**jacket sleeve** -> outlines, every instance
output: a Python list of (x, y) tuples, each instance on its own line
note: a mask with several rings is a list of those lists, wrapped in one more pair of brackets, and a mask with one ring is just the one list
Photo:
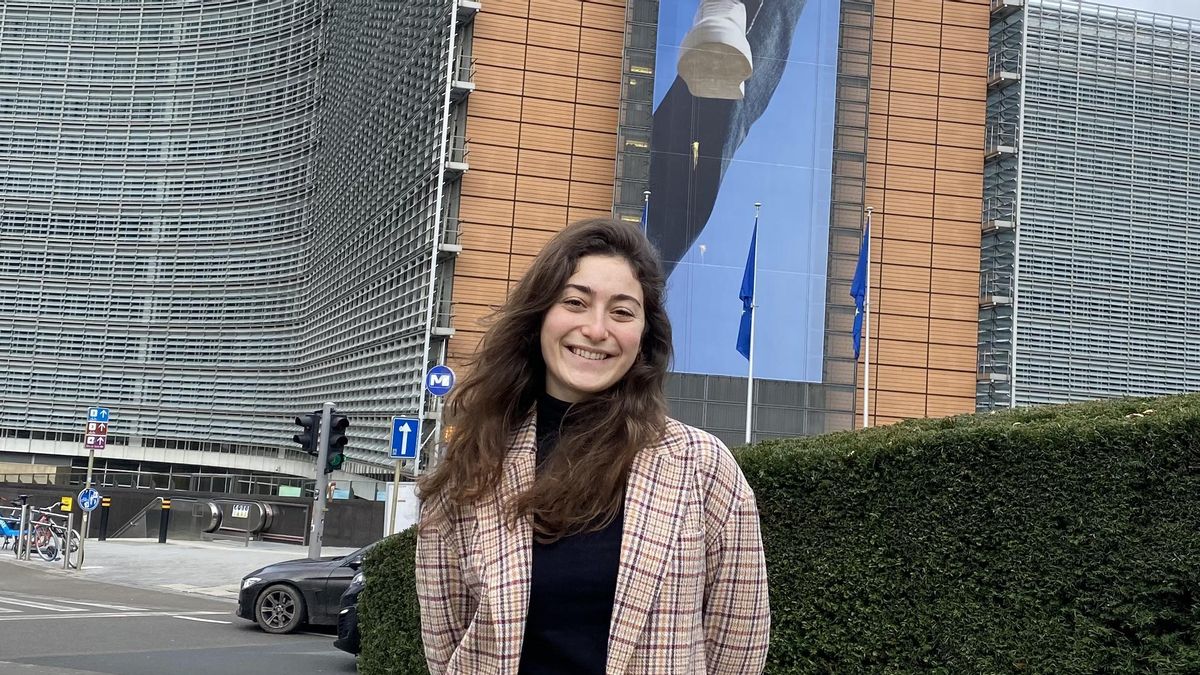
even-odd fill
[(704, 603), (704, 624), (706, 639), (706, 661), (708, 674), (735, 675), (751, 675), (761, 673), (765, 665), (770, 635), (770, 615), (765, 561), (758, 514), (753, 494), (736, 464), (730, 477), (736, 483), (726, 507), (708, 513), (710, 530), (715, 535), (710, 539), (706, 556), (706, 581)]
[(416, 554), (416, 582), (420, 613), (422, 637), (430, 674), (435, 675), (445, 673), (450, 660), (461, 641), (473, 614), (472, 596), (463, 581), (460, 560), (453, 546), (446, 541), (444, 532), (439, 527), (419, 527)]

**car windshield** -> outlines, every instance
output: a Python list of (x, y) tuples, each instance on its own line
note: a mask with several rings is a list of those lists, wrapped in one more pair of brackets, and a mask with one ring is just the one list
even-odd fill
[(380, 540), (367, 545), (349, 554), (334, 559), (336, 560), (346, 562), (365, 559), (366, 554), (373, 548), (383, 540)]

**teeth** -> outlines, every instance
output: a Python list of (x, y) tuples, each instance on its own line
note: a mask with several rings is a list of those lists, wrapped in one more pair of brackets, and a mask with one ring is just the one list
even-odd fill
[(591, 360), (602, 360), (608, 357), (605, 354), (572, 347), (570, 351), (579, 356)]

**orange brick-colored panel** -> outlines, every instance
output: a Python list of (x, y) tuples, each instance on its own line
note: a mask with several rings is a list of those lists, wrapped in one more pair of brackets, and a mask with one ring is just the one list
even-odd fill
[(979, 282), (979, 272), (937, 269), (935, 267), (932, 271), (932, 287), (940, 293), (966, 295), (978, 298)]
[(987, 56), (986, 52), (954, 50), (941, 50), (941, 72), (978, 77), (986, 77), (987, 69)]
[(937, 90), (941, 96), (978, 100), (986, 94), (986, 76), (959, 75), (950, 73), (940, 73), (940, 88)]
[(893, 340), (907, 340), (913, 342), (928, 342), (930, 338), (929, 332), (930, 326), (930, 319), (922, 316), (904, 316), (893, 313), (881, 313), (871, 318), (871, 334), (878, 336), (886, 336)]
[(872, 394), (871, 398), (873, 413), (890, 417), (912, 418), (925, 416), (925, 396), (921, 394), (876, 390)]
[(568, 102), (531, 98), (525, 97), (520, 120), (525, 123), (537, 124), (549, 126), (559, 126), (568, 127), (572, 126), (574, 115), (574, 103)]
[[(965, 346), (959, 346), (932, 344), (928, 346), (930, 363), (935, 364), (940, 368), (950, 370), (975, 371), (977, 362), (977, 345)], [(969, 391), (973, 391), (975, 382), (971, 382)]]
[(572, 141), (572, 132), (569, 128), (525, 123), (520, 126), (519, 148), (552, 151), (562, 151), (570, 149)]
[(890, 17), (894, 16), (894, 0), (877, 0), (874, 4), (874, 13), (876, 17)]
[(510, 279), (515, 280), (520, 280), (528, 270), (535, 258), (535, 255), (521, 255), (513, 254), (510, 266)]
[(526, 47), (521, 44), (480, 38), (473, 41), (472, 48), (472, 57), (479, 65), (490, 65), (504, 67), (520, 67), (525, 63)]
[(476, 197), (460, 201), (459, 218), (463, 223), (464, 237), (468, 230), (473, 230), (481, 225), (493, 225), (502, 226), (506, 229), (503, 237), (503, 249), (492, 247), (488, 250), (507, 250), (510, 235), (506, 230), (512, 224), (514, 215), (514, 202), (508, 199), (492, 199)]
[[(892, 21), (890, 42), (935, 47), (940, 45), (942, 40), (941, 35), (942, 28), (939, 24), (927, 22), (896, 19)], [(883, 37), (876, 35), (877, 40)]]
[(979, 271), (979, 252), (978, 247), (964, 246), (956, 246), (944, 244), (933, 244), (933, 266), (943, 269), (950, 269), (968, 271)]
[(471, 143), (469, 159), (472, 170), (481, 170), (504, 173), (515, 173), (517, 164), (517, 150), (513, 148), (479, 143)]
[(521, 228), (515, 228), (513, 232), (513, 253), (520, 252), (530, 255), (536, 255), (544, 246), (555, 233), (550, 231)]
[(526, 176), (518, 176), (516, 180), (516, 198), (521, 201), (545, 203), (565, 206), (569, 203), (568, 196), (569, 181), (563, 180)]
[(887, 186), (894, 189), (928, 192), (934, 191), (934, 171), (930, 168), (919, 168), (911, 166), (901, 166), (893, 165), (887, 169)]
[(496, 145), (516, 145), (521, 126), (516, 123), (507, 121), (487, 119), (469, 115), (468, 119), (467, 132), (473, 143), (482, 143)]
[(578, 0), (530, 0), (529, 15), (544, 20), (553, 21), (579, 26), (582, 16), (582, 2)]
[(930, 341), (939, 344), (947, 344), (963, 346), (975, 346), (978, 342), (978, 320), (953, 320), (932, 318), (930, 322)]
[(523, 92), (524, 70), (484, 64), (477, 64), (475, 68), (474, 82), (476, 86), (476, 98), (482, 94), (493, 93), (519, 95)]
[(497, 173), (479, 170), (471, 170), (462, 176), (462, 197), (485, 197), (499, 199), (512, 199), (515, 193), (514, 176), (510, 174)]
[[(521, 44), (525, 43), (528, 20), (522, 16), (511, 16), (488, 11), (480, 12), (475, 21), (473, 39), (497, 40)], [(491, 10), (490, 3), (487, 9)]]
[(601, 133), (582, 130), (576, 130), (573, 135), (573, 151), (576, 155), (580, 155), (603, 158), (616, 158), (616, 149), (617, 137), (615, 133)]
[(940, 171), (946, 170), (972, 173), (980, 180), (982, 179), (983, 161), (983, 152), (980, 147), (972, 148), (960, 148), (948, 146), (938, 146), (936, 150), (936, 168)]
[(619, 106), (621, 89), (619, 81), (605, 82), (597, 80), (582, 79), (578, 81), (578, 88), (575, 101), (581, 103), (615, 108)]
[(454, 290), (455, 303), (468, 303), (487, 306), (501, 302), (507, 295), (507, 284), (504, 280), (491, 278), (461, 277), (456, 276)]
[(984, 2), (960, 2), (949, 0), (943, 6), (942, 23), (947, 24), (972, 27), (988, 26), (990, 21), (988, 4)]
[(616, 128), (618, 120), (618, 110), (614, 108), (576, 104), (575, 111), (574, 125), (576, 129), (598, 132), (605, 132)]
[(571, 163), (571, 155), (563, 153), (555, 153), (531, 150), (522, 150), (517, 164), (519, 173), (530, 176), (536, 176), (548, 178), (561, 178), (569, 174)]
[(896, 165), (918, 167), (933, 167), (936, 147), (932, 142), (911, 142), (891, 140), (886, 144), (887, 152), (887, 161), (889, 165)]
[(465, 249), (455, 260), (455, 276), (476, 277), (486, 279), (506, 279), (509, 260), (508, 252), (499, 253)]
[(913, 117), (926, 120), (930, 115), (930, 110), (937, 110), (938, 100), (935, 92), (924, 94), (901, 92), (892, 92), (890, 96), (890, 108), (886, 110), (889, 115), (898, 116)]
[(921, 368), (894, 366), (878, 364), (876, 371), (875, 386), (880, 389), (895, 391), (925, 394), (927, 386), (926, 368)]
[[(454, 367), (459, 377), (463, 377), (470, 370), (468, 365), (482, 338), (483, 333), (478, 331), (459, 331), (450, 339), (447, 349), (447, 363)], [(504, 300), (500, 299), (497, 304)]]
[(908, 19), (920, 21), (940, 22), (942, 11), (942, 0), (904, 0), (894, 5), (893, 16), (898, 19)]
[(986, 102), (982, 99), (967, 99), (941, 98), (938, 102), (938, 120), (971, 124), (983, 124), (986, 116)]
[(488, 0), (487, 6), (483, 8), (482, 13), (490, 14), (493, 13), (521, 17), (529, 16), (530, 0)]
[(576, 25), (568, 25), (544, 21), (530, 20), (529, 25), (529, 44), (535, 46), (577, 50), (580, 38), (580, 28)]
[(579, 54), (578, 67), (578, 73), (580, 77), (607, 81), (619, 81), (621, 77), (621, 58), (617, 56), (605, 56), (587, 53)]
[[(927, 401), (927, 416), (932, 418), (971, 413), (975, 412), (975, 397), (954, 397), (929, 394)], [(960, 374), (957, 378), (953, 378), (953, 383), (957, 385), (956, 389), (965, 389), (968, 384), (973, 389), (975, 385), (974, 374)], [(947, 387), (940, 390), (945, 391), (951, 390)], [(930, 391), (934, 391), (932, 385)], [(944, 384), (951, 384), (949, 381)]]
[(988, 25), (986, 21), (981, 26), (976, 28), (950, 25), (942, 25), (941, 46), (948, 49), (971, 50), (987, 52), (988, 46)]
[(879, 250), (889, 264), (929, 268), (931, 260), (930, 244), (926, 242), (918, 242), (899, 240), (886, 240)]
[(897, 289), (886, 288), (880, 290), (877, 298), (871, 299), (876, 312), (883, 314), (887, 313), (921, 317), (929, 316), (929, 307), (930, 297), (928, 293), (899, 290)]
[(906, 142), (933, 143), (937, 133), (937, 124), (934, 120), (900, 117), (890, 117), (888, 127), (888, 139)]
[(536, 229), (542, 229), (556, 232), (562, 229), (568, 222), (568, 207), (529, 202), (517, 202), (513, 222), (520, 227)]
[(981, 199), (943, 195), (937, 195), (934, 199), (934, 215), (935, 219), (970, 221), (979, 222), (981, 215)]
[(981, 237), (980, 222), (977, 219), (970, 221), (933, 220), (933, 242), (940, 243), (967, 246), (979, 247)]
[(512, 121), (519, 121), (521, 117), (522, 105), (522, 97), (504, 94), (480, 92), (472, 98), (469, 111), (470, 116)]
[(873, 113), (868, 116), (868, 138), (879, 138), (886, 139), (887, 135), (888, 123), (890, 118), (885, 113)]
[(890, 66), (921, 70), (937, 70), (939, 61), (941, 57), (941, 50), (936, 47), (901, 44), (893, 44)]
[(623, 31), (601, 30), (585, 26), (581, 31), (579, 39), (579, 51), (594, 54), (609, 56), (622, 53), (623, 46)]
[(529, 96), (561, 102), (572, 102), (575, 97), (577, 79), (573, 77), (546, 73), (528, 72), (525, 77), (522, 92), (525, 96)]
[(615, 181), (615, 161), (606, 159), (575, 156), (572, 161), (570, 175), (571, 180), (606, 184), (611, 187)]
[(955, 320), (976, 322), (978, 318), (978, 299), (972, 296), (943, 294), (934, 292), (929, 298), (931, 318), (951, 319)]
[(877, 48), (891, 47), (888, 43), (892, 42), (894, 32), (893, 19), (883, 16), (877, 16), (872, 29), (873, 41)]
[(931, 241), (933, 230), (933, 223), (932, 218), (907, 216), (896, 214), (888, 214), (883, 232), (889, 240), (904, 240), (926, 242)]
[[(486, 329), (485, 321), (491, 317), (494, 312), (492, 307), (488, 306), (469, 303), (455, 303), (454, 308), (453, 325), (457, 332), (461, 330), (482, 331)], [(504, 263), (507, 267), (507, 258)]]
[(895, 214), (922, 217), (929, 217), (933, 215), (933, 195), (925, 193), (895, 191), (897, 190), (887, 190), (885, 196), (884, 211), (888, 214)]
[(508, 253), (511, 249), (512, 230), (511, 226), (497, 226), (474, 223), (463, 223), (460, 238), (460, 243), (465, 250), (475, 250)]
[[(880, 281), (876, 288), (906, 290), (922, 292), (929, 292), (931, 285), (931, 273), (929, 267), (920, 267), (900, 265), (884, 262), (879, 265)], [(935, 277), (940, 270), (934, 270)], [(885, 259), (889, 254), (884, 252)], [(913, 339), (907, 337), (903, 339)]]
[(579, 64), (579, 54), (575, 51), (534, 46), (528, 46), (525, 64), (526, 70), (561, 75), (576, 76)]
[(583, 25), (595, 28), (617, 31), (623, 31), (625, 27), (625, 5), (624, 0), (617, 0), (610, 3), (598, 4), (594, 2), (585, 2), (583, 6)]
[(938, 81), (939, 75), (937, 71), (916, 70), (905, 68), (899, 68), (891, 67), (890, 91), (896, 91), (923, 94), (934, 93), (938, 92)]
[(982, 179), (980, 174), (972, 172), (939, 171), (936, 180), (935, 192), (945, 194), (982, 199)]
[(611, 211), (613, 200), (613, 186), (611, 182), (601, 184), (578, 182), (570, 182), (570, 206), (578, 208)]
[(880, 339), (874, 342), (873, 348), (872, 361), (880, 365), (885, 365), (883, 364), (924, 368), (927, 364), (928, 346), (924, 341), (917, 342), (885, 339)]
[(884, 182), (886, 171), (886, 165), (882, 164), (871, 163), (867, 165), (866, 172), (866, 186), (874, 188), (883, 188)]
[(581, 208), (573, 206), (569, 209), (568, 222), (576, 222), (582, 220), (596, 218), (612, 218), (612, 208), (597, 209)]

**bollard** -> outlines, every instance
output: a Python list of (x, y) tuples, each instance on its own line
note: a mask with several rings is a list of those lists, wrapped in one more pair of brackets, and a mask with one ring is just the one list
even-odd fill
[(109, 508), (111, 504), (111, 497), (102, 497), (101, 502), (101, 509), (98, 541), (106, 541), (108, 520), (109, 516)]
[(67, 518), (66, 529), (64, 534), (62, 547), (63, 563), (63, 570), (70, 570), (70, 558), (72, 554), (71, 549), (72, 537), (74, 518), (74, 512), (70, 511)]
[(18, 531), (18, 547), (17, 558), (20, 560), (28, 560), (31, 542), (30, 529), (30, 506), (22, 501), (20, 523)]
[(160, 521), (158, 543), (165, 543), (166, 540), (171, 510), (171, 500), (168, 498), (162, 498)]

